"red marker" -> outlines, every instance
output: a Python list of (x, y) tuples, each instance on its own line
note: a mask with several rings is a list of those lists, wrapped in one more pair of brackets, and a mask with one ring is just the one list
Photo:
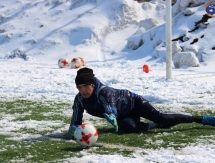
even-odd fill
[(145, 64), (144, 66), (143, 64), (143, 71), (146, 73), (150, 72), (149, 71), (149, 66)]

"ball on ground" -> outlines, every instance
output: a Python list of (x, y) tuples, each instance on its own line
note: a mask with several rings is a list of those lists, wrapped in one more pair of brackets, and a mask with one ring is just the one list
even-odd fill
[(58, 60), (58, 64), (59, 68), (66, 68), (70, 67), (70, 63), (68, 59), (66, 58), (61, 58)]
[(75, 57), (77, 58), (73, 58), (71, 61), (71, 68), (80, 68), (84, 66), (85, 66), (85, 60), (81, 57)]
[(98, 139), (98, 131), (92, 124), (88, 123), (84, 123), (80, 125), (79, 125), (76, 129), (74, 133), (74, 139), (78, 145), (80, 145), (82, 147), (88, 147), (93, 145)]

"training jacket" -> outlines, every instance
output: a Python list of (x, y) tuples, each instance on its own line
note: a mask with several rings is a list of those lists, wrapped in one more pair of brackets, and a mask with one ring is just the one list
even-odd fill
[(72, 107), (73, 111), (73, 113), (70, 125), (78, 125), (82, 124), (82, 120), (84, 111), (85, 109), (88, 114), (98, 117), (103, 118), (103, 113), (111, 114), (111, 113), (115, 115), (118, 118), (128, 115), (130, 111), (134, 108), (134, 100), (137, 95), (132, 92), (129, 91), (124, 89), (115, 89), (111, 87), (106, 86), (102, 83), (95, 77), (96, 82), (93, 93), (92, 94), (89, 98), (85, 99), (84, 99), (79, 92), (74, 99), (74, 103)]

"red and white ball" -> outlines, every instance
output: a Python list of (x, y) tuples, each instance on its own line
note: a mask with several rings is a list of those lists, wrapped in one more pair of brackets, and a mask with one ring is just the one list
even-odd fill
[(59, 68), (66, 68), (70, 67), (70, 63), (68, 59), (66, 58), (61, 58), (58, 60), (58, 64)]
[(76, 128), (76, 129), (74, 133), (74, 139), (78, 145), (82, 146), (83, 147), (88, 147), (93, 145), (98, 139), (98, 131), (92, 124), (88, 123), (84, 123), (80, 125)]
[(80, 57), (75, 57), (77, 58), (73, 58), (71, 61), (71, 68), (81, 68), (81, 67), (85, 66), (85, 60), (84, 59)]

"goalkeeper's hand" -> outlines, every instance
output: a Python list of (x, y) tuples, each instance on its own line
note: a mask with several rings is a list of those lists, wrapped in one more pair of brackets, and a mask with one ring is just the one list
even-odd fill
[(74, 140), (74, 134), (76, 127), (75, 125), (71, 125), (68, 130), (67, 137), (68, 135), (68, 139), (70, 139)]
[(109, 114), (103, 113), (103, 115), (110, 124), (112, 124), (115, 130), (115, 132), (118, 132), (118, 126), (116, 118), (114, 114)]

